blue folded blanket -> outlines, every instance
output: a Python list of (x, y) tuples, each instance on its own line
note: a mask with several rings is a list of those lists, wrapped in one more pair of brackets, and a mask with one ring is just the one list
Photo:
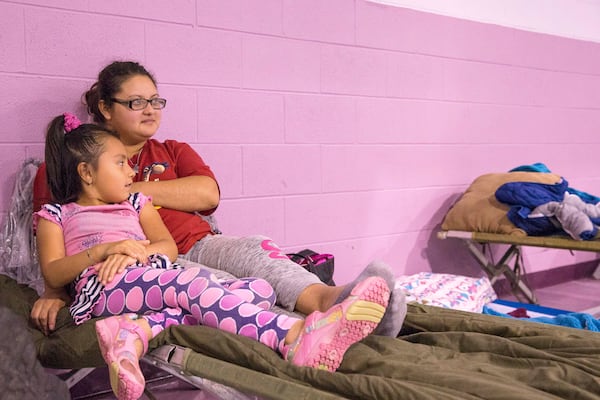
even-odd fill
[[(562, 314), (555, 316), (542, 317), (524, 318), (518, 318), (518, 319), (555, 325), (600, 332), (600, 320), (596, 319), (592, 314), (572, 312), (571, 313)], [(486, 305), (482, 308), (484, 314), (499, 316), (509, 318), (514, 318), (513, 316), (496, 311)]]

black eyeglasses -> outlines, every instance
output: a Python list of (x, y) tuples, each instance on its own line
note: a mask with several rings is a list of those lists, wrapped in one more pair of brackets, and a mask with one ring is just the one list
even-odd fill
[(153, 109), (158, 109), (156, 110), (162, 109), (166, 106), (167, 100), (163, 98), (154, 98), (150, 99), (138, 98), (131, 100), (120, 100), (115, 98), (111, 98), (112, 101), (122, 105), (124, 105), (133, 110), (137, 111), (145, 109), (149, 102)]

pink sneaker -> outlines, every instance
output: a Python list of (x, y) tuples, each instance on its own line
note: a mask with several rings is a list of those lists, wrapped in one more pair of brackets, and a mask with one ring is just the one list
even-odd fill
[(136, 400), (142, 396), (145, 386), (145, 379), (139, 367), (139, 358), (137, 354), (135, 344), (136, 340), (141, 340), (143, 347), (143, 354), (147, 352), (148, 340), (146, 332), (138, 325), (134, 323), (124, 315), (105, 318), (96, 322), (95, 327), (102, 355), (108, 366), (111, 386), (112, 390), (119, 400)]
[(348, 348), (370, 334), (377, 326), (384, 314), (389, 301), (390, 291), (384, 279), (379, 277), (369, 277), (355, 286), (346, 300), (330, 308), (327, 312), (323, 313), (316, 311), (306, 317), (304, 326), (297, 340), (282, 351), (285, 359), (296, 365), (313, 367), (333, 372), (339, 367)]

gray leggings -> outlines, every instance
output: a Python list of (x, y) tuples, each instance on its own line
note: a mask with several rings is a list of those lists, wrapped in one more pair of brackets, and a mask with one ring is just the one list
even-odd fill
[(212, 269), (216, 276), (220, 279), (225, 279), (251, 277), (264, 279), (273, 287), (277, 297), (277, 304), (289, 311), (293, 311), (297, 300), (301, 292), (307, 287), (313, 284), (322, 284), (318, 277), (291, 261), (270, 238), (263, 236), (233, 237), (220, 235), (209, 235), (197, 242), (186, 254), (180, 255), (182, 259), (201, 264)]

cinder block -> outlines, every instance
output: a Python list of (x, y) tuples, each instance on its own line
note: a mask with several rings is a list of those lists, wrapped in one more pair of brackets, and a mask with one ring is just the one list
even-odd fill
[(387, 53), (383, 51), (353, 47), (327, 45), (322, 47), (321, 66), (321, 85), (323, 93), (331, 93), (376, 96), (386, 96)]
[(330, 0), (326, 1), (316, 0), (305, 0), (300, 2), (293, 0), (283, 0), (283, 29), (286, 36), (291, 37), (326, 42), (350, 44), (354, 44), (355, 14), (354, 15), (355, 2), (344, 0)]
[(210, 143), (236, 143), (240, 144), (253, 143), (282, 143), (284, 134), (284, 103), (282, 94), (256, 91), (236, 90), (224, 90), (203, 88), (197, 90), (198, 104), (197, 116), (199, 129), (199, 141)]
[(197, 0), (197, 24), (200, 26), (221, 28), (254, 33), (275, 35), (279, 36), (283, 33), (282, 26), (282, 0), (232, 0), (228, 1), (216, 0)]
[(198, 132), (196, 115), (198, 107), (197, 97), (195, 89), (176, 85), (160, 84), (159, 81), (158, 88), (160, 96), (167, 99), (167, 106), (162, 111), (162, 117), (161, 126), (155, 138), (159, 140), (172, 139), (185, 142), (194, 143), (198, 141)]
[(242, 160), (242, 150), (240, 145), (217, 145), (195, 144), (191, 146), (201, 157), (214, 173), (219, 184), (222, 199), (235, 199), (243, 196), (243, 192), (242, 179), (243, 175)]
[(283, 198), (264, 198), (262, 199), (226, 200), (222, 201), (215, 215), (218, 221), (220, 228), (224, 234), (235, 236), (264, 235), (274, 240), (274, 242), (281, 246), (285, 245), (283, 218), (284, 214)]
[(104, 66), (117, 59), (133, 59), (139, 61), (144, 61), (144, 46), (145, 38), (144, 23), (131, 20), (124, 24), (121, 18), (98, 15), (92, 16), (73, 12), (39, 8), (27, 8), (25, 12), (25, 32), (27, 55), (28, 71), (32, 73), (61, 76), (95, 78)]
[[(113, 15), (124, 16), (140, 19), (147, 19), (168, 22), (192, 25), (195, 23), (195, 14), (196, 4), (195, 0), (178, 0), (174, 3), (166, 2), (159, 0), (132, 0), (128, 1), (112, 0), (104, 0), (89, 3), (89, 11)], [(147, 31), (149, 42), (151, 44), (153, 36), (152, 31)]]
[(246, 35), (243, 42), (243, 84), (245, 88), (307, 92), (318, 92), (320, 88), (320, 77), (319, 44), (295, 40), (253, 36)]
[(157, 75), (160, 82), (172, 84), (205, 84), (213, 86), (239, 87), (241, 83), (241, 41), (240, 34), (236, 33), (209, 29), (159, 24), (148, 24), (146, 29), (152, 31), (152, 45), (146, 48), (147, 63)]
[(243, 146), (243, 169), (244, 195), (249, 196), (270, 196), (286, 194), (288, 195), (302, 193), (319, 193), (321, 189), (321, 178), (320, 163), (321, 155), (318, 146), (295, 145), (283, 146)]
[(300, 95), (290, 94), (285, 96), (285, 142), (290, 143), (354, 143), (356, 139), (357, 124), (356, 119), (355, 98), (347, 96), (311, 95)]
[(79, 80), (59, 79), (47, 79), (39, 77), (21, 76), (17, 77), (0, 75), (0, 86), (3, 90), (3, 95), (13, 100), (6, 102), (0, 102), (0, 118), (4, 120), (3, 127), (0, 131), (0, 143), (43, 143), (47, 126), (51, 119), (58, 115), (68, 111), (77, 114), (82, 120), (86, 120), (87, 115), (80, 101), (81, 96), (91, 83)]
[(387, 96), (392, 97), (415, 99), (429, 99), (436, 100), (443, 99), (444, 78), (443, 59), (433, 56), (426, 56), (415, 54), (410, 54), (397, 52), (389, 55), (388, 59), (387, 82)]
[(26, 57), (24, 31), (24, 11), (23, 7), (16, 6), (5, 3), (0, 3), (0, 70), (7, 71), (24, 71), (26, 67)]

